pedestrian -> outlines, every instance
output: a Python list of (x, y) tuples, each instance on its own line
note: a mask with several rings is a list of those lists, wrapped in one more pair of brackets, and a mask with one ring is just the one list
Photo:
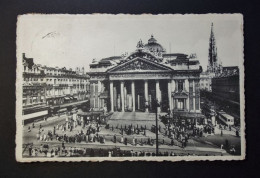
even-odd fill
[(125, 137), (121, 136), (121, 141), (119, 142), (123, 143), (124, 142), (124, 138)]
[(125, 141), (125, 145), (127, 145), (127, 138), (125, 138), (124, 143)]
[(40, 138), (40, 134), (39, 131), (36, 135), (37, 140), (41, 139)]
[(54, 125), (53, 130), (53, 135), (56, 135), (56, 129)]
[(116, 143), (116, 133), (113, 138), (114, 138), (114, 143)]
[(64, 140), (62, 143), (62, 148), (65, 149)]
[(94, 151), (91, 147), (90, 154), (90, 156), (92, 157), (96, 156), (94, 155)]
[(171, 146), (175, 145), (174, 144), (174, 142), (172, 138), (171, 140)]
[(105, 145), (105, 136), (103, 136), (103, 142)]
[(237, 129), (236, 132), (236, 136), (239, 137), (239, 133)]
[(32, 146), (30, 144), (29, 149), (29, 156), (32, 156)]

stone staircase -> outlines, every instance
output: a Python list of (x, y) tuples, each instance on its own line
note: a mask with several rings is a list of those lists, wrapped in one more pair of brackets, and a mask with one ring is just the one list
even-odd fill
[(155, 120), (155, 113), (151, 113), (139, 112), (114, 112), (111, 118), (109, 119), (112, 120), (127, 120), (138, 121), (142, 121)]

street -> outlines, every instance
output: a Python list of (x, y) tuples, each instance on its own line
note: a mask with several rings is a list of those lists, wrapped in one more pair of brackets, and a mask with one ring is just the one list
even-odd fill
[[(214, 135), (206, 137), (198, 137), (189, 139), (185, 148), (182, 148), (180, 144), (174, 139), (174, 145), (170, 145), (171, 141), (170, 139), (161, 133), (159, 133), (159, 152), (163, 153), (167, 152), (167, 154), (172, 153), (175, 155), (228, 155), (225, 150), (220, 150), (221, 144), (224, 144), (226, 139), (230, 140), (230, 144), (234, 144), (239, 145), (239, 138), (232, 137), (229, 135), (224, 135), (221, 137), (218, 135)], [(155, 153), (155, 145), (153, 142), (151, 145), (138, 143), (135, 145), (131, 144), (133, 137), (140, 139), (144, 141), (148, 138), (155, 139), (155, 134), (148, 129), (147, 130), (145, 135), (141, 134), (137, 135), (124, 135), (124, 138), (128, 138), (128, 144), (120, 143), (120, 139), (121, 135), (119, 129), (114, 126), (113, 125), (113, 129), (105, 129), (105, 126), (101, 126), (101, 128), (98, 134), (105, 137), (105, 143), (93, 142), (86, 142), (64, 143), (64, 146), (68, 148), (87, 149), (96, 149), (112, 150), (117, 147), (118, 149), (120, 146), (120, 150), (137, 152), (141, 151)], [(59, 116), (61, 117), (56, 116), (47, 119), (47, 121), (42, 121), (34, 124), (35, 128), (32, 128), (32, 124), (25, 125), (23, 129), (24, 157), (29, 155), (28, 147), (24, 146), (27, 144), (32, 144), (32, 147), (39, 148), (43, 145), (47, 144), (54, 149), (62, 146), (62, 142), (54, 139), (53, 140), (41, 141), (37, 140), (37, 134), (41, 125), (44, 133), (46, 134), (53, 131), (54, 126), (61, 124), (66, 122), (66, 115)], [(77, 126), (76, 128), (71, 131), (56, 130), (56, 135), (61, 135), (65, 134), (68, 136), (72, 136), (79, 133), (83, 130), (81, 126)], [(140, 127), (143, 123), (150, 127), (149, 121), (142, 121), (138, 123)], [(117, 140), (115, 144), (113, 139), (115, 135)], [(28, 127), (30, 127), (30, 132), (28, 132)]]

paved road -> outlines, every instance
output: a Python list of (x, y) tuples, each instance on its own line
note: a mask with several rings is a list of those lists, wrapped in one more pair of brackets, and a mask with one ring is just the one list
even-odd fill
[[(165, 151), (169, 152), (173, 151), (174, 153), (178, 153), (202, 155), (214, 155), (227, 154), (218, 147), (214, 145), (207, 144), (197, 141), (193, 139), (189, 139), (187, 146), (183, 149), (178, 146), (160, 145), (158, 149), (162, 152), (166, 152)], [(52, 131), (54, 126), (61, 123), (65, 123), (66, 116), (62, 115), (61, 117), (56, 117), (48, 118), (47, 121), (42, 121), (35, 124), (35, 128), (31, 129), (31, 132), (28, 132), (28, 126), (31, 126), (32, 124), (24, 126), (23, 135), (23, 143), (33, 143), (34, 146), (39, 146), (42, 144), (48, 144), (52, 147), (56, 147), (61, 146), (61, 142), (55, 141), (41, 142), (36, 140), (36, 135), (39, 129), (39, 125), (42, 124), (45, 134), (48, 130)], [(142, 146), (138, 145), (134, 146), (130, 144), (126, 145), (119, 143), (114, 143), (107, 138), (106, 144), (96, 143), (98, 142), (92, 143), (65, 143), (66, 148), (67, 147), (90, 148), (97, 148), (112, 149), (115, 147), (120, 147), (121, 150), (148, 151), (155, 152), (155, 145), (151, 146), (146, 145)], [(100, 134), (104, 134), (113, 136), (117, 132), (102, 128)], [(65, 133), (68, 134), (74, 134), (81, 130), (80, 126), (71, 133)], [(147, 130), (147, 134), (154, 138), (155, 134)], [(166, 140), (167, 138), (160, 134), (160, 139), (164, 138)], [(58, 134), (63, 134), (62, 131), (58, 131), (57, 130)], [(29, 153), (26, 150), (25, 155)], [(131, 137), (133, 136), (128, 136)]]

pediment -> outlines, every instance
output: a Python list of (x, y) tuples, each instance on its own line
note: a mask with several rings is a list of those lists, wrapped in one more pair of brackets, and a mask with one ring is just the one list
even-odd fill
[(108, 72), (145, 72), (152, 71), (150, 72), (163, 71), (171, 71), (172, 69), (168, 67), (158, 63), (150, 61), (149, 60), (138, 57), (138, 58), (133, 59), (117, 66), (109, 70)]

